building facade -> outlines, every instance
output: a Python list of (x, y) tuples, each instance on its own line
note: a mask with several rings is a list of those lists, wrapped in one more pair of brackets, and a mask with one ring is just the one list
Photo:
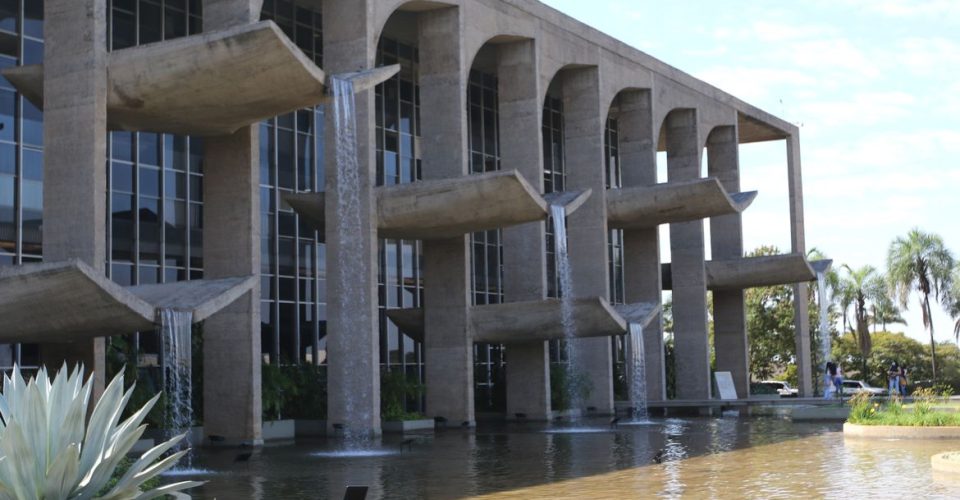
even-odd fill
[[(613, 221), (614, 199), (654, 199), (658, 152), (666, 152), (668, 185), (683, 186), (714, 179), (726, 197), (740, 192), (738, 145), (751, 142), (783, 141), (790, 184), (790, 217), (795, 255), (805, 253), (799, 137), (796, 127), (535, 1), (515, 0), (0, 0), (0, 67), (44, 65), (44, 106), (37, 106), (6, 79), (0, 80), (0, 266), (80, 258), (123, 287), (256, 274), (262, 286), (206, 322), (206, 377), (228, 381), (233, 393), (206, 397), (208, 432), (247, 441), (259, 439), (260, 363), (329, 365), (329, 422), (348, 420), (346, 378), (365, 386), (349, 405), (367, 408), (356, 427), (379, 433), (379, 371), (396, 369), (425, 384), (425, 395), (409, 409), (470, 426), (478, 411), (550, 418), (550, 366), (565, 363), (569, 343), (593, 390), (582, 406), (604, 414), (614, 411), (614, 380), (624, 361), (622, 336), (537, 340), (520, 336), (501, 343), (478, 342), (473, 310), (561, 297), (600, 298), (612, 304), (659, 304), (666, 284), (673, 292), (678, 399), (713, 398), (707, 327), (707, 291), (713, 290), (717, 371), (730, 371), (743, 398), (749, 386), (743, 288), (752, 284), (748, 275), (733, 286), (712, 282), (704, 246), (704, 219), (709, 217), (714, 264), (751, 267), (743, 255), (740, 211), (704, 209), (682, 220), (655, 215), (644, 223)], [(110, 85), (105, 75), (111, 52), (208, 34), (261, 20), (272, 20), (305, 58), (331, 75), (397, 64), (399, 73), (356, 98), (360, 186), (363, 273), (353, 274), (349, 290), (335, 280), (342, 257), (335, 216), (338, 182), (330, 108), (320, 104), (259, 121), (229, 136), (207, 137), (136, 130), (110, 130)], [(566, 219), (574, 289), (564, 291), (559, 278), (550, 220), (471, 232), (460, 237), (422, 240), (381, 237), (378, 233), (376, 192), (400, 185), (480, 176), (515, 170), (542, 195), (589, 189), (590, 197)], [(0, 363), (34, 366), (64, 358), (96, 360), (104, 348), (93, 340), (90, 345), (7, 344), (0, 352)], [(644, 331), (650, 400), (666, 399), (661, 319), (657, 317)], [(284, 201), (288, 194), (327, 192), (326, 231), (310, 223)], [(809, 330), (805, 303), (797, 302), (797, 340), (802, 390), (811, 393)], [(422, 311), (423, 335), (407, 332), (387, 316), (394, 309)], [(667, 284), (660, 257), (659, 224), (669, 224), (672, 260)], [(132, 333), (142, 354), (156, 354), (160, 347), (153, 332)], [(677, 197), (695, 213), (705, 200)]]

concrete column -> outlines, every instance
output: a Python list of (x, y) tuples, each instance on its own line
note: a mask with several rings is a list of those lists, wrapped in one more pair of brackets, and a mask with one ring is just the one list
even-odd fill
[[(255, 125), (242, 128), (230, 136), (209, 138), (204, 141), (204, 276), (209, 279), (260, 274), (259, 134)], [(221, 436), (227, 439), (222, 444), (261, 444), (261, 378), (260, 289), (256, 287), (234, 303), (204, 322), (204, 429), (206, 436)], [(206, 32), (253, 22), (259, 19), (261, 0), (204, 0), (204, 25)]]
[[(623, 187), (650, 186), (657, 184), (656, 148), (658, 143), (655, 137), (650, 90), (622, 92), (619, 98), (620, 156)], [(627, 303), (644, 302), (662, 304), (662, 279), (658, 227), (624, 230), (625, 299)], [(644, 331), (644, 345), (646, 357), (647, 392), (649, 401), (661, 401), (666, 399), (662, 314), (658, 316)]]
[[(538, 80), (539, 60), (534, 41), (529, 40), (499, 46), (498, 78), (501, 164), (503, 170), (518, 170), (532, 184), (542, 190), (543, 185), (540, 88)], [(542, 300), (546, 297), (545, 229), (543, 221), (503, 229), (504, 253), (504, 293), (506, 302)], [(528, 344), (511, 344), (506, 351), (507, 409), (508, 418), (521, 413), (532, 419), (548, 419), (551, 410), (549, 368), (549, 355), (546, 342), (535, 342)]]
[[(565, 71), (561, 74), (564, 108), (565, 160), (568, 190), (592, 188), (592, 196), (568, 218), (567, 230), (572, 279), (574, 290), (564, 292), (576, 297), (609, 297), (609, 273), (606, 260), (608, 231), (606, 221), (606, 205), (604, 139), (607, 109), (601, 109), (600, 96), (600, 75), (597, 67)], [(584, 405), (602, 413), (612, 413), (614, 408), (613, 391), (613, 373), (610, 338), (577, 339), (574, 343), (576, 368), (582, 371), (590, 380), (591, 392)]]
[[(800, 153), (799, 132), (795, 131), (786, 141), (790, 212), (792, 252), (806, 254), (801, 158)], [(814, 397), (813, 374), (811, 352), (810, 329), (807, 298), (807, 283), (798, 283), (793, 286), (794, 296), (796, 348), (800, 395), (804, 397)]]
[[(676, 384), (676, 397), (682, 400), (710, 399), (712, 391), (707, 325), (704, 235), (702, 220), (670, 224), (672, 264), (672, 275)], [(666, 132), (669, 182), (692, 180), (700, 177), (701, 158), (701, 143), (698, 132), (696, 111), (692, 109), (677, 109), (668, 114), (665, 122)]]
[[(376, 184), (375, 112), (374, 93), (371, 89), (356, 95), (356, 109), (359, 176), (360, 225), (346, 229), (360, 240), (360, 250), (354, 255), (346, 255), (341, 247), (342, 243), (338, 230), (340, 221), (337, 215), (339, 178), (332, 145), (325, 158), (326, 172), (326, 217), (327, 267), (330, 271), (327, 282), (328, 381), (328, 420), (329, 424), (342, 423), (355, 432), (380, 433), (380, 342), (377, 292), (378, 250), (376, 203), (373, 191)], [(324, 0), (324, 68), (329, 75), (371, 68), (374, 64), (377, 38), (366, 3), (353, 0)], [(331, 112), (324, 138), (329, 145), (336, 144)], [(360, 263), (360, 269), (349, 269), (341, 263), (344, 259)]]
[[(716, 370), (731, 372), (738, 396), (745, 399), (749, 397), (749, 363), (744, 296), (743, 290), (713, 290), (714, 344), (716, 356)], [(735, 193), (740, 191), (738, 128), (734, 125), (717, 128), (711, 132), (707, 142), (708, 166), (709, 176), (717, 178), (728, 192)], [(742, 215), (730, 214), (710, 219), (712, 258), (718, 260), (743, 258)]]
[[(468, 311), (471, 301), (469, 237), (462, 236), (454, 239), (424, 242), (424, 279), (426, 406), (428, 415), (445, 417), (452, 423), (474, 425), (473, 341), (469, 329)], [(458, 7), (420, 13), (419, 26), (422, 172), (425, 180), (462, 177), (468, 174), (466, 100), (466, 85), (461, 11)]]
[[(46, 39), (44, 50), (44, 136), (45, 150), (43, 194), (43, 252), (45, 261), (53, 262), (77, 257), (100, 272), (104, 271), (106, 259), (106, 192), (107, 45), (106, 41), (107, 25), (106, 3), (101, 0), (47, 0), (44, 5)], [(46, 344), (40, 346), (41, 363), (55, 370), (66, 360), (71, 363), (83, 363), (88, 371), (96, 374), (94, 398), (103, 392), (105, 371), (104, 338), (68, 344)]]

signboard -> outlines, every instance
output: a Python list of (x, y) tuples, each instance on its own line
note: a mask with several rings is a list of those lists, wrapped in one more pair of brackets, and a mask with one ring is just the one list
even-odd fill
[(725, 371), (721, 372), (716, 372), (715, 377), (718, 390), (721, 400), (737, 400), (738, 398), (731, 372)]

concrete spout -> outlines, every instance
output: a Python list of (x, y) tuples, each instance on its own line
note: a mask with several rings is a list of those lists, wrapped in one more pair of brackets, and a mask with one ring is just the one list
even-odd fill
[(674, 182), (649, 186), (607, 190), (608, 222), (611, 228), (624, 229), (653, 227), (662, 224), (692, 221), (715, 216), (744, 212), (755, 199), (757, 191), (729, 194), (715, 177), (682, 182)]
[(0, 268), (0, 315), (4, 320), (4, 326), (0, 330), (0, 342), (69, 342), (92, 338), (153, 330), (157, 308), (170, 308), (193, 311), (195, 323), (201, 321), (230, 304), (259, 283), (259, 278), (254, 276), (209, 280), (201, 280), (127, 288), (121, 287), (79, 260), (71, 260), (66, 262), (32, 264)]
[[(816, 279), (816, 274), (810, 262), (801, 254), (786, 254), (712, 261), (705, 262), (707, 286), (711, 290), (724, 289), (743, 289), (766, 286), (784, 285), (811, 281)], [(663, 289), (667, 290), (672, 289), (672, 265), (662, 264)]]
[[(326, 75), (270, 20), (257, 23), (114, 51), (109, 56), (108, 126), (114, 130), (148, 131), (203, 136), (229, 135), (240, 128), (274, 116), (317, 105), (329, 100)], [(16, 88), (36, 106), (43, 108), (43, 65), (6, 68), (2, 73)], [(396, 74), (400, 66), (394, 65), (339, 76), (353, 80), (356, 92), (368, 89)]]
[[(561, 319), (561, 301), (554, 299), (539, 301), (519, 302), (474, 306), (470, 307), (470, 320), (472, 336), (475, 342), (504, 344), (526, 343), (565, 338), (565, 334)], [(576, 335), (581, 338), (602, 337), (621, 334), (627, 330), (627, 320), (602, 297), (574, 299), (573, 306)], [(417, 340), (422, 340), (424, 335), (424, 309), (396, 309), (387, 311), (386, 315), (406, 334)], [(649, 318), (640, 320), (649, 323)]]
[[(475, 232), (511, 226), (546, 219), (548, 212), (548, 203), (525, 178), (515, 170), (511, 170), (447, 179), (425, 181), (376, 188), (379, 237), (418, 240), (430, 240), (452, 238)], [(325, 193), (298, 193), (285, 195), (283, 199), (315, 228), (322, 231), (325, 227)], [(569, 214), (577, 209), (590, 194), (589, 190), (583, 192), (569, 192), (563, 200)]]
[(331, 80), (335, 79), (352, 81), (354, 87), (354, 91), (357, 93), (371, 89), (398, 74), (401, 69), (400, 64), (395, 64), (361, 71), (339, 74), (328, 77), (326, 84), (327, 89), (325, 93), (327, 102), (332, 98), (332, 87)]

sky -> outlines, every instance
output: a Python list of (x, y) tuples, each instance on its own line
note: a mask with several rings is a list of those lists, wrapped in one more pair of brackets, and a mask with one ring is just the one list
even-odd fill
[[(807, 247), (816, 247), (840, 264), (872, 265), (884, 271), (890, 242), (915, 227), (941, 235), (954, 254), (960, 254), (960, 192), (960, 0), (805, 0), (801, 2), (777, 2), (766, 0), (541, 0), (547, 4), (700, 79), (800, 127)], [(787, 252), (790, 248), (785, 145), (781, 142), (741, 146), (741, 183), (743, 190), (759, 190), (759, 197), (743, 216), (745, 250), (772, 244)], [(917, 299), (913, 297), (904, 315), (909, 325), (891, 327), (928, 343), (930, 335), (923, 329)], [(953, 321), (938, 309), (933, 317), (937, 341), (953, 340)]]

